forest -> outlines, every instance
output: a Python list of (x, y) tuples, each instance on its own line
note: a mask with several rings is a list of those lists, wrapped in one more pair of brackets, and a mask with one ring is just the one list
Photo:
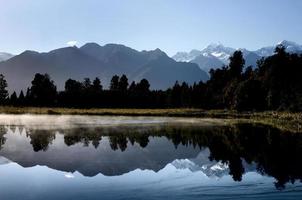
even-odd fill
[(238, 50), (234, 52), (230, 59), (229, 65), (223, 66), (222, 68), (210, 70), (210, 79), (205, 82), (201, 81), (192, 85), (177, 82), (171, 87), (165, 90), (152, 90), (148, 80), (144, 79), (138, 82), (129, 82), (128, 78), (124, 75), (120, 76), (116, 75), (112, 77), (109, 89), (103, 88), (101, 81), (98, 77), (91, 81), (88, 77), (82, 81), (68, 79), (65, 83), (65, 91), (58, 91), (54, 82), (48, 74), (36, 74), (26, 92), (21, 91), (19, 95), (14, 91), (10, 96), (7, 89), (8, 86), (4, 76), (0, 74), (0, 101), (1, 105), (17, 106), (22, 107), (30, 106), (37, 107), (56, 107), (79, 108), (191, 108), (214, 109), (229, 109), (241, 111), (256, 111), (271, 110), (302, 111), (302, 54), (288, 53), (282, 45), (277, 46), (273, 55), (259, 60), (256, 67), (249, 66), (245, 67), (245, 63), (242, 52)]

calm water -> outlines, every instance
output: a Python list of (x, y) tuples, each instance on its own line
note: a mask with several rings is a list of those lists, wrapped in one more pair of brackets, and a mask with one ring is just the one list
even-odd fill
[(39, 116), (25, 115), (21, 116), (7, 115), (0, 115), (0, 200), (29, 199), (113, 199), (262, 199), (302, 199), (302, 134), (283, 132), (267, 126), (251, 124), (242, 124), (227, 126), (217, 120), (206, 120), (174, 118), (132, 117), (51, 116)]

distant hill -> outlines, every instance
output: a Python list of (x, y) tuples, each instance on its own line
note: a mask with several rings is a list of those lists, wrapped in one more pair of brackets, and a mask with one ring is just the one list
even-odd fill
[(151, 51), (137, 51), (123, 45), (115, 44), (109, 44), (102, 46), (95, 43), (88, 43), (79, 48), (75, 47), (69, 47), (57, 49), (46, 53), (41, 53), (33, 51), (26, 51), (5, 61), (0, 62), (0, 73), (4, 74), (8, 82), (10, 91), (16, 90), (17, 91), (24, 90), (28, 87), (35, 73), (48, 73), (55, 82), (59, 90), (63, 90), (65, 82), (69, 77), (77, 80), (81, 80), (87, 77), (92, 78), (98, 77), (102, 79), (102, 84), (106, 87), (108, 86), (112, 76), (116, 74), (119, 75), (126, 74), (129, 78), (129, 82), (133, 80), (138, 81), (143, 78), (148, 79), (153, 89), (165, 89), (173, 85), (177, 81), (185, 81), (189, 83), (197, 82), (201, 80), (206, 81), (208, 77), (207, 73), (200, 69), (197, 64), (189, 63), (177, 62), (158, 49)]

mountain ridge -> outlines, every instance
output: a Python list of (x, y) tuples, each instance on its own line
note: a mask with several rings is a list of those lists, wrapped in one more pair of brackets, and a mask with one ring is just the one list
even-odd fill
[[(231, 47), (227, 47), (219, 43), (217, 44), (213, 43), (207, 46), (203, 50), (198, 50), (194, 49), (189, 52), (177, 52), (172, 58), (177, 61), (181, 61), (190, 62), (198, 64), (200, 68), (207, 72), (212, 68), (216, 69), (228, 64), (228, 60), (232, 53), (237, 50), (241, 50), (246, 61), (245, 67), (249, 66), (256, 67), (257, 60), (258, 60), (262, 57), (266, 57), (270, 56), (274, 54), (275, 47), (279, 45), (283, 45), (286, 49), (286, 51), (291, 52), (302, 53), (302, 45), (296, 43), (288, 40), (283, 40), (274, 45), (270, 46), (263, 47), (257, 50), (253, 51), (242, 48), (236, 49)], [(222, 62), (223, 64), (219, 63)], [(194, 53), (191, 52), (194, 51)]]
[(82, 80), (85, 78), (92, 78), (99, 77), (102, 81), (103, 87), (108, 87), (112, 76), (126, 74), (130, 81), (139, 81), (144, 78), (148, 79), (152, 89), (165, 89), (172, 86), (177, 81), (184, 81), (192, 84), (193, 82), (206, 81), (209, 76), (195, 64), (178, 62), (167, 56), (167, 54), (159, 49), (148, 51), (138, 51), (124, 45), (116, 44), (109, 44), (101, 46), (96, 43), (88, 43), (80, 47), (65, 47), (52, 50), (53, 51), (39, 53), (35, 51), (27, 50), (7, 60), (0, 62), (0, 73), (4, 74), (8, 83), (10, 92), (24, 90), (29, 87), (35, 73), (48, 73), (55, 82), (59, 90), (64, 90), (65, 81), (70, 78), (78, 80)]

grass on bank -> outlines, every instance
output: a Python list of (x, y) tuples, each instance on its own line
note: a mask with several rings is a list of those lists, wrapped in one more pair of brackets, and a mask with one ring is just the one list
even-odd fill
[(278, 112), (273, 111), (259, 112), (241, 112), (226, 110), (208, 110), (185, 108), (157, 109), (127, 109), (99, 108), (87, 109), (65, 108), (56, 108), (22, 107), (10, 107), (6, 106), (4, 107), (0, 107), (0, 113), (9, 114), (47, 114), (70, 115), (91, 115), (130, 116), (156, 116), (191, 117), (218, 118), (229, 119), (228, 122), (245, 122), (260, 123), (270, 125), (276, 127), (280, 129), (285, 130), (296, 132), (302, 132), (302, 113)]

